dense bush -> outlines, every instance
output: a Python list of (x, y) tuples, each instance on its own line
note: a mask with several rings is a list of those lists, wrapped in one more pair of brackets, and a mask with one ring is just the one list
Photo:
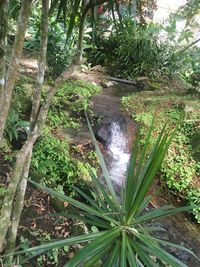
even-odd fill
[(200, 57), (200, 48), (198, 47), (191, 47), (185, 54), (181, 54), (180, 57), (182, 68), (180, 72), (181, 78), (183, 79), (194, 87), (198, 89), (200, 88), (200, 64), (198, 60), (195, 59)]
[(55, 78), (59, 76), (66, 68), (71, 62), (75, 53), (75, 45), (69, 45), (66, 41), (67, 32), (65, 27), (64, 27), (63, 23), (59, 23), (55, 21), (52, 21), (49, 28), (48, 46), (47, 55), (47, 62), (49, 69), (49, 73), (51, 77)]
[(98, 39), (96, 51), (95, 49), (92, 54), (89, 55), (89, 60), (94, 64), (101, 64), (110, 65), (112, 73), (120, 77), (129, 77), (131, 78), (140, 75), (147, 75), (153, 76), (157, 74), (161, 74), (165, 69), (169, 59), (170, 55), (168, 46), (159, 41), (158, 35), (160, 34), (161, 28), (159, 25), (153, 23), (142, 25), (137, 25), (136, 22), (131, 19), (125, 19), (122, 26), (116, 31), (107, 37), (102, 37)]

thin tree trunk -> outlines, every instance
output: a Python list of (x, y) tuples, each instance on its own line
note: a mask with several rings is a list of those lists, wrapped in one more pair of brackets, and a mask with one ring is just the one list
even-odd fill
[(11, 223), (10, 220), (12, 212), (13, 203), (17, 187), (19, 183), (22, 171), (24, 167), (24, 164), (26, 160), (27, 156), (31, 150), (33, 146), (33, 145), (37, 139), (38, 135), (38, 130), (36, 129), (35, 131), (31, 133), (27, 141), (24, 145), (22, 149), (20, 151), (17, 156), (15, 165), (12, 172), (10, 179), (9, 184), (5, 193), (2, 206), (1, 208), (0, 217), (0, 252), (3, 248), (4, 240)]
[(9, 0), (1, 0), (0, 3), (0, 99), (2, 94), (2, 93), (4, 90), (5, 84), (6, 66), (5, 56), (6, 52), (7, 37), (7, 33), (8, 15), (8, 8)]
[[(1, 251), (5, 237), (8, 231), (9, 226), (11, 226), (11, 230), (9, 234), (11, 240), (8, 244), (7, 249), (12, 252), (16, 238), (17, 228), (23, 206), (23, 200), (26, 188), (26, 183), (25, 179), (24, 174), (27, 175), (29, 169), (32, 150), (34, 144), (37, 139), (41, 134), (43, 126), (46, 120), (51, 101), (57, 90), (60, 86), (63, 80), (69, 79), (76, 69), (78, 67), (75, 65), (70, 67), (70, 70), (65, 72), (56, 80), (55, 85), (50, 88), (46, 96), (43, 106), (40, 107), (40, 97), (37, 97), (35, 101), (31, 116), (31, 129), (30, 133), (26, 142), (22, 148), (17, 155), (16, 162), (11, 175), (9, 184), (6, 193), (5, 192), (3, 203), (0, 214), (0, 251)], [(43, 62), (41, 61), (38, 77), (37, 81), (38, 81), (37, 89), (41, 94), (41, 86), (44, 79), (44, 75), (46, 55), (46, 48), (41, 46), (41, 54), (40, 59), (45, 61)], [(10, 222), (12, 213), (15, 220), (12, 222)], [(49, 0), (42, 0), (47, 4)], [(47, 38), (47, 33), (43, 35), (43, 37)], [(14, 205), (14, 199), (16, 195), (16, 201)], [(47, 42), (44, 42), (43, 45), (47, 45)], [(17, 195), (16, 192), (17, 188), (19, 189)], [(17, 210), (13, 210), (14, 207)], [(22, 196), (19, 195), (22, 193)]]
[(36, 121), (39, 110), (41, 97), (41, 93), (44, 80), (45, 73), (46, 59), (47, 50), (48, 34), (48, 22), (49, 4), (49, 0), (43, 0), (42, 3), (42, 10), (41, 29), (41, 33), (40, 50), (39, 65), (38, 69), (37, 82), (36, 88), (33, 95), (33, 100), (31, 116), (31, 129), (35, 128), (34, 127), (34, 121)]
[[(28, 175), (29, 175), (29, 171), (31, 160), (32, 153), (31, 153), (29, 153), (26, 159), (19, 184), (17, 188), (16, 195), (13, 207), (12, 208), (11, 225), (8, 231), (7, 238), (6, 236), (7, 241), (6, 248), (6, 254), (11, 254), (15, 253), (14, 252), (16, 242), (17, 232), (24, 204), (24, 199), (26, 191)], [(9, 263), (12, 263), (13, 258), (13, 254), (10, 258), (9, 256)], [(31, 147), (31, 152), (32, 152), (32, 148)]]
[(0, 143), (1, 145), (4, 130), (5, 124), (10, 106), (12, 96), (15, 83), (17, 77), (17, 73), (19, 66), (22, 54), (23, 49), (24, 39), (28, 23), (29, 16), (31, 8), (32, 0), (23, 0), (20, 12), (20, 16), (19, 17), (17, 30), (13, 47), (12, 54), (11, 58), (6, 77), (6, 82), (5, 89), (2, 94), (2, 96), (0, 100), (0, 115), (1, 113), (0, 120)]
[(88, 13), (91, 6), (89, 5), (91, 4), (87, 4), (85, 8), (84, 9), (83, 13), (81, 17), (79, 28), (79, 37), (77, 47), (77, 53), (75, 59), (75, 63), (77, 64), (81, 64), (83, 59), (83, 41), (85, 29), (85, 24), (87, 16)]
[[(35, 121), (37, 120), (37, 116), (39, 111), (41, 96), (42, 87), (44, 79), (45, 72), (46, 58), (47, 49), (48, 33), (48, 20), (49, 4), (49, 0), (42, 0), (42, 11), (41, 26), (40, 49), (39, 64), (36, 87), (33, 98), (33, 102), (31, 116), (31, 124), (30, 131), (34, 130)], [(7, 242), (6, 253), (13, 253), (14, 251), (16, 241), (18, 225), (19, 225), (21, 214), (23, 208), (24, 198), (26, 190), (27, 185), (27, 181), (31, 159), (33, 146), (31, 146), (28, 154), (25, 160), (23, 169), (21, 175), (21, 180), (18, 186), (16, 193), (15, 202), (12, 208), (12, 214), (11, 225), (7, 236), (8, 244)], [(10, 260), (12, 262), (12, 256)], [(39, 137), (39, 131), (38, 134)]]

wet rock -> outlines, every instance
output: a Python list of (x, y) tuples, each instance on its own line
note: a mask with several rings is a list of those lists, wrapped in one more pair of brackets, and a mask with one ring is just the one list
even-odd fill
[(199, 162), (200, 160), (200, 131), (198, 131), (195, 133), (194, 134), (191, 139), (191, 144), (193, 152), (193, 156), (196, 161)]
[(107, 124), (103, 124), (99, 130), (97, 132), (97, 139), (105, 145), (107, 145), (109, 141), (110, 137), (111, 131), (110, 123), (105, 123)]
[(10, 142), (10, 143), (12, 146), (14, 150), (20, 150), (26, 141), (28, 136), (28, 129), (27, 131), (26, 127), (22, 127), (20, 128), (19, 128), (15, 131), (17, 131), (17, 138), (15, 137), (13, 137), (11, 141)]
[(105, 82), (107, 81), (102, 81), (100, 84), (103, 88), (107, 88), (113, 86), (114, 86), (114, 82), (110, 81)]

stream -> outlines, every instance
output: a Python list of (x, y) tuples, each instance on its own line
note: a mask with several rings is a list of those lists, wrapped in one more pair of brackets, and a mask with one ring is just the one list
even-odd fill
[(128, 153), (127, 148), (127, 140), (122, 130), (121, 129), (119, 122), (115, 122), (117, 121), (111, 123), (111, 134), (108, 146), (108, 150), (111, 155), (110, 158), (111, 159), (109, 171), (111, 178), (117, 185), (121, 186), (124, 180), (126, 173), (126, 172), (130, 157), (130, 153)]
[[(93, 111), (97, 114), (102, 117), (102, 123), (96, 134), (97, 138), (104, 144), (105, 149), (104, 153), (107, 166), (115, 187), (120, 189), (125, 179), (127, 167), (130, 157), (130, 149), (133, 142), (136, 130), (136, 124), (131, 120), (125, 117), (120, 110), (120, 97), (134, 92), (134, 88), (130, 86), (115, 83), (110, 88), (106, 88), (101, 94), (94, 96), (92, 100), (93, 104)], [(200, 258), (200, 227), (196, 223), (191, 221), (190, 217), (186, 214), (179, 214), (175, 216), (162, 218), (150, 224), (164, 228), (167, 231), (163, 233), (156, 233), (156, 237), (175, 243), (180, 244), (187, 248), (192, 250)], [(152, 205), (149, 206), (148, 209), (154, 209), (160, 206), (170, 204), (179, 204), (174, 202), (174, 198), (170, 194), (163, 191), (159, 186), (158, 180), (154, 182), (151, 192), (157, 192)], [(200, 263), (192, 256), (186, 252), (175, 249), (168, 248), (169, 252), (177, 257), (189, 267), (199, 267)]]

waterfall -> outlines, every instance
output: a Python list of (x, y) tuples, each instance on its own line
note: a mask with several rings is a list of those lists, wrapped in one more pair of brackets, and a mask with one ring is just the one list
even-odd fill
[(123, 131), (119, 122), (112, 122), (111, 125), (111, 130), (110, 141), (108, 147), (108, 149), (111, 153), (111, 161), (109, 171), (111, 178), (116, 184), (121, 185), (125, 178), (128, 163), (130, 158), (130, 154), (126, 152), (127, 148), (127, 139)]

